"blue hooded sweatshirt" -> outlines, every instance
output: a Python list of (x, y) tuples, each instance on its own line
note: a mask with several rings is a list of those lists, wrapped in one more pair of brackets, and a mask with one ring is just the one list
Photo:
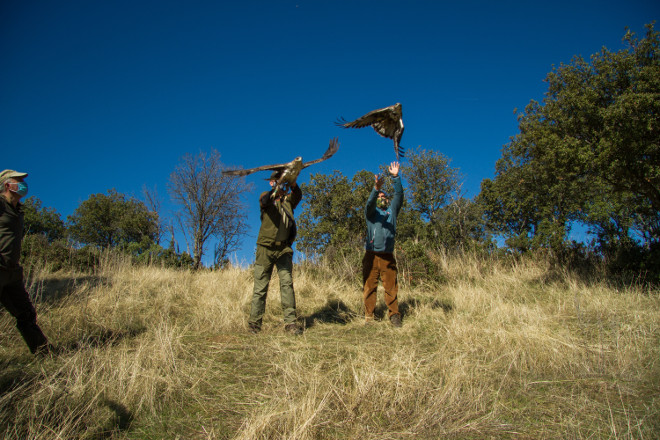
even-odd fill
[(393, 178), (394, 191), (394, 195), (388, 207), (384, 210), (377, 207), (377, 199), (380, 191), (373, 188), (366, 204), (365, 212), (367, 227), (367, 232), (365, 248), (368, 251), (394, 253), (394, 246), (396, 230), (396, 221), (403, 202), (403, 188), (401, 182), (401, 178), (398, 176)]

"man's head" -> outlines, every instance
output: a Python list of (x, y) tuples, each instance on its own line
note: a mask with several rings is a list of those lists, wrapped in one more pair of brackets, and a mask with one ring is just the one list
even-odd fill
[(283, 172), (275, 170), (277, 171), (273, 171), (270, 176), (265, 180), (269, 180), (272, 184), (273, 181), (277, 181), (282, 177), (282, 173)]
[[(281, 178), (282, 174), (282, 172), (278, 171), (273, 171), (273, 172), (269, 178), (268, 178), (270, 186), (274, 188), (278, 186), (279, 179)], [(286, 184), (282, 183), (283, 184), (279, 184), (278, 190), (278, 194), (283, 195), (281, 194), (286, 194), (287, 190)]]
[(24, 182), (24, 178), (29, 174), (7, 169), (0, 173), (0, 187), (3, 194), (10, 194), (17, 200), (26, 195), (28, 191), (27, 183)]
[(377, 207), (381, 209), (386, 209), (389, 205), (390, 201), (387, 194), (383, 191), (379, 191), (378, 196), (376, 203), (377, 203)]

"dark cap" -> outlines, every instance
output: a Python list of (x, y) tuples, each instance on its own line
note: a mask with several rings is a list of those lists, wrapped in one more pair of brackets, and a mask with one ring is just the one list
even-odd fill
[(278, 180), (282, 175), (282, 171), (273, 171), (269, 178), (266, 179), (264, 179), (269, 181), (274, 180)]

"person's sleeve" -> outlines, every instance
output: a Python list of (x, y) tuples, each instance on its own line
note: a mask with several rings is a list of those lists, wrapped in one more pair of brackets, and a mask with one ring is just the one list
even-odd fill
[(367, 202), (365, 208), (365, 217), (370, 218), (373, 214), (375, 210), (376, 206), (376, 202), (379, 191), (374, 188), (373, 188), (367, 200)]
[(291, 191), (292, 189), (290, 202), (291, 202), (292, 209), (295, 209), (302, 199), (302, 191), (296, 182), (294, 185), (291, 189)]
[(401, 182), (401, 178), (398, 176), (393, 179), (394, 189), (394, 196), (392, 200), (392, 204), (393, 208), (398, 215), (402, 205), (404, 196), (403, 187)]
[(273, 190), (265, 192), (262, 193), (259, 199), (260, 207), (261, 211), (267, 208), (268, 206), (273, 204), (273, 200), (271, 196), (272, 192), (273, 194), (274, 188)]

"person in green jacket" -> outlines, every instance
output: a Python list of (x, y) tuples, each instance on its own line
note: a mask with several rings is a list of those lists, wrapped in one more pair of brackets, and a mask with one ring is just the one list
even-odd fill
[(375, 174), (375, 183), (367, 201), (365, 209), (367, 232), (365, 247), (365, 253), (362, 264), (363, 272), (363, 297), (365, 308), (366, 324), (373, 322), (375, 308), (377, 300), (376, 296), (379, 278), (382, 280), (385, 293), (385, 301), (389, 310), (388, 316), (392, 325), (396, 327), (401, 327), (401, 317), (398, 307), (398, 289), (396, 260), (394, 256), (394, 248), (397, 218), (403, 202), (403, 189), (399, 173), (399, 162), (392, 162), (388, 170), (393, 177), (394, 195), (391, 201), (385, 192), (381, 190), (383, 179)]
[(21, 252), (21, 246), (24, 230), (24, 215), (20, 199), (27, 195), (28, 187), (24, 180), (27, 174), (11, 170), (4, 170), (0, 174), (0, 302), (16, 320), (16, 326), (31, 352), (35, 354), (47, 354), (53, 349), (37, 323), (37, 317), (36, 310), (25, 287), (23, 276), (23, 269), (19, 263)]
[(257, 241), (256, 254), (254, 268), (254, 284), (250, 316), (248, 320), (249, 331), (257, 334), (261, 329), (266, 303), (266, 299), (273, 268), (277, 268), (280, 286), (281, 300), (285, 331), (297, 335), (302, 333), (302, 329), (296, 324), (296, 305), (292, 274), (293, 262), (293, 245), (297, 232), (293, 211), (302, 199), (302, 192), (296, 182), (292, 186), (289, 194), (285, 187), (277, 187), (277, 181), (280, 176), (280, 172), (276, 171), (269, 178), (271, 190), (261, 194), (259, 199), (261, 216), (261, 225)]

